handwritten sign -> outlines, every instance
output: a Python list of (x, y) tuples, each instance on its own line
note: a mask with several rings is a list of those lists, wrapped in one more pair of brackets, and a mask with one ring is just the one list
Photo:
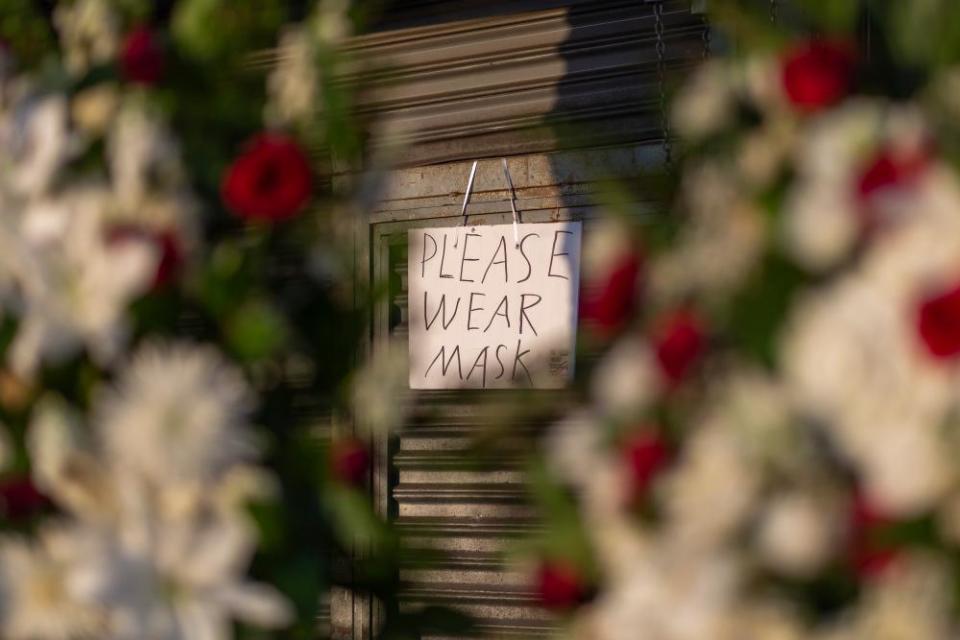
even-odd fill
[(563, 388), (573, 375), (581, 238), (581, 226), (579, 221), (543, 224), (525, 224), (503, 225), (415, 229), (408, 232), (408, 289), (410, 366), (409, 383), (412, 389), (489, 388)]

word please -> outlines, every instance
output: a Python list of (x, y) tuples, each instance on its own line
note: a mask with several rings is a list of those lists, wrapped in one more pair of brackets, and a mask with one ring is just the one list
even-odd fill
[(467, 233), (458, 239), (456, 233), (450, 234), (444, 232), (440, 240), (431, 233), (424, 233), (421, 256), (419, 257), (420, 277), (434, 276), (445, 279), (453, 279), (470, 283), (476, 282), (485, 283), (488, 278), (502, 278), (502, 282), (524, 283), (532, 277), (534, 268), (530, 258), (538, 254), (545, 255), (546, 247), (550, 247), (549, 259), (542, 261), (546, 268), (546, 277), (569, 280), (569, 271), (561, 258), (570, 255), (563, 249), (565, 236), (574, 235), (570, 231), (556, 230), (544, 237), (539, 232), (530, 232), (523, 235), (515, 246), (502, 234), (492, 254), (484, 256), (471, 252), (470, 239), (483, 237), (476, 233)]

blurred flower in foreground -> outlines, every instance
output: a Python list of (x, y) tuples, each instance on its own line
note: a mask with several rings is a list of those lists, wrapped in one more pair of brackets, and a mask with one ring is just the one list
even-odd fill
[(312, 181), (310, 165), (306, 155), (294, 140), (278, 134), (261, 134), (248, 142), (246, 148), (228, 169), (223, 179), (222, 192), (225, 203), (236, 214), (244, 219), (277, 222), (296, 216), (305, 206), (311, 194)]
[[(84, 621), (100, 630), (102, 637), (121, 639), (172, 637), (204, 639), (230, 637), (231, 619), (268, 627), (288, 624), (292, 613), (281, 597), (268, 587), (245, 581), (244, 573), (256, 546), (256, 531), (244, 508), (249, 500), (268, 496), (272, 486), (269, 477), (252, 465), (256, 452), (245, 427), (250, 394), (239, 373), (210, 348), (187, 345), (145, 346), (122, 373), (115, 389), (98, 395), (94, 412), (97, 428), (92, 439), (85, 435), (77, 415), (61, 401), (49, 399), (38, 407), (28, 439), (37, 481), (68, 514), (55, 539), (56, 547), (31, 550), (14, 539), (0, 545), (0, 559), (7, 554), (42, 574), (46, 591), (56, 602), (36, 603), (60, 612), (57, 616), (31, 615), (29, 606), (17, 606), (9, 616), (0, 615), (0, 627), (12, 638), (58, 637), (46, 626), (68, 614), (78, 617), (62, 623), (65, 630)], [(15, 603), (34, 597), (31, 584), (9, 579), (3, 588), (12, 591)]]
[(120, 59), (120, 65), (123, 75), (128, 81), (145, 85), (151, 85), (157, 83), (164, 73), (165, 61), (156, 36), (148, 27), (140, 25), (134, 28), (126, 35), (121, 46)]
[(855, 57), (854, 48), (851, 43), (821, 40), (799, 43), (793, 50), (788, 51), (783, 62), (783, 83), (785, 91), (791, 102), (800, 110), (809, 112), (832, 105), (846, 96), (849, 91), (854, 71)]
[(119, 35), (118, 18), (109, 0), (79, 0), (71, 3), (58, 3), (53, 14), (54, 21), (64, 53), (64, 57), (67, 68), (74, 72), (83, 72), (96, 65), (108, 63), (113, 60), (119, 45)]
[(584, 273), (582, 277), (579, 305), (579, 318), (584, 325), (602, 338), (610, 338), (623, 328), (631, 317), (639, 302), (642, 277), (643, 260), (637, 248), (631, 244), (629, 229), (613, 221), (600, 222), (591, 235), (587, 236), (584, 252)]
[(362, 433), (373, 434), (383, 434), (400, 427), (406, 419), (413, 405), (414, 392), (409, 389), (409, 355), (405, 344), (391, 342), (373, 355), (365, 365), (356, 371), (351, 386), (351, 407), (356, 418), (356, 426)]
[(12, 365), (17, 373), (31, 376), (41, 362), (59, 362), (71, 355), (81, 346), (86, 346), (97, 361), (107, 362), (116, 357), (125, 340), (127, 329), (126, 308), (132, 298), (144, 292), (153, 278), (158, 257), (153, 247), (141, 242), (110, 243), (104, 224), (110, 196), (107, 190), (97, 185), (90, 185), (64, 193), (55, 199), (36, 201), (24, 210), (20, 219), (9, 219), (0, 232), (4, 266), (19, 284), (18, 296), (22, 296), (22, 320), (12, 347)]
[(537, 595), (542, 605), (550, 609), (562, 611), (572, 609), (586, 601), (589, 593), (583, 577), (577, 568), (568, 563), (557, 561), (546, 561), (541, 564), (536, 573), (536, 585)]
[(332, 442), (330, 450), (330, 462), (332, 475), (335, 480), (347, 486), (361, 488), (366, 481), (371, 467), (371, 457), (368, 447), (360, 440), (356, 438), (337, 438)]
[(309, 28), (298, 24), (281, 34), (277, 51), (278, 61), (268, 77), (267, 83), (269, 99), (266, 106), (264, 116), (266, 121), (277, 126), (296, 124), (307, 124), (315, 114), (321, 97), (317, 47), (310, 37)]

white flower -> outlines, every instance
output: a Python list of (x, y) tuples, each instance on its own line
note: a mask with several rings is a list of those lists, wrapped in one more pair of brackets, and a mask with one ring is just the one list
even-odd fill
[(794, 147), (796, 143), (798, 128), (794, 120), (787, 118), (776, 118), (757, 130), (745, 135), (738, 151), (736, 161), (740, 176), (746, 187), (755, 190), (768, 187), (775, 178)]
[(119, 34), (116, 16), (107, 0), (77, 0), (71, 3), (58, 3), (53, 16), (63, 49), (66, 67), (76, 73), (84, 72), (92, 66), (109, 62), (115, 58), (119, 45)]
[(634, 251), (635, 247), (631, 229), (621, 221), (617, 219), (600, 219), (591, 228), (591, 233), (584, 236), (581, 266), (584, 280), (590, 282), (607, 277), (612, 269), (616, 267), (619, 261)]
[(716, 373), (719, 383), (707, 401), (705, 409), (698, 423), (703, 427), (723, 430), (735, 436), (740, 442), (741, 450), (757, 465), (773, 465), (783, 469), (789, 466), (789, 458), (797, 457), (801, 452), (798, 446), (798, 434), (792, 426), (788, 398), (782, 385), (778, 379), (754, 367), (742, 366), (729, 366)]
[(67, 124), (67, 103), (63, 95), (54, 95), (38, 97), (28, 97), (17, 102), (9, 113), (0, 120), (0, 184), (8, 186), (14, 194), (25, 197), (37, 197), (49, 188), (57, 174), (70, 156), (72, 144)]
[(788, 575), (805, 577), (813, 575), (829, 558), (840, 536), (836, 524), (840, 519), (836, 502), (815, 493), (794, 491), (775, 497), (765, 511), (760, 523), (757, 542), (761, 558), (773, 568)]
[(98, 136), (107, 130), (116, 112), (120, 98), (118, 86), (111, 83), (100, 83), (82, 90), (74, 95), (71, 106), (71, 112), (72, 120), (78, 129), (92, 136)]
[(736, 114), (737, 103), (734, 87), (728, 72), (728, 65), (719, 61), (710, 61), (702, 64), (692, 73), (674, 100), (671, 116), (671, 120), (680, 135), (692, 141), (696, 141), (712, 134), (729, 125)]
[(851, 253), (860, 233), (861, 221), (856, 211), (852, 188), (846, 184), (838, 185), (831, 181), (812, 181), (794, 189), (788, 196), (782, 221), (782, 238), (787, 253), (800, 265), (813, 271), (824, 271), (836, 265)]
[(875, 150), (883, 132), (885, 120), (888, 114), (887, 106), (877, 100), (859, 99), (850, 101), (838, 108), (828, 112), (811, 123), (796, 150), (794, 160), (796, 170), (800, 179), (822, 180), (851, 185), (857, 171)]
[(319, 0), (316, 12), (311, 19), (313, 32), (320, 42), (328, 46), (335, 46), (351, 35), (353, 27), (348, 14), (351, 4), (351, 0)]
[(810, 640), (816, 637), (804, 622), (803, 615), (791, 608), (788, 603), (775, 601), (766, 601), (762, 599), (748, 599), (735, 612), (735, 630), (730, 640), (742, 638), (752, 640)]
[(707, 425), (690, 436), (676, 468), (664, 478), (662, 495), (667, 521), (664, 535), (691, 549), (711, 548), (724, 542), (742, 525), (755, 508), (755, 501), (760, 488), (759, 470), (751, 464), (740, 439), (730, 429)]
[(550, 427), (543, 446), (547, 457), (547, 463), (556, 475), (576, 487), (581, 488), (586, 486), (599, 468), (609, 460), (602, 454), (603, 438), (602, 424), (586, 409), (572, 413)]
[(896, 514), (915, 514), (936, 502), (948, 488), (956, 475), (944, 450), (940, 429), (953, 400), (955, 383), (945, 370), (937, 367), (919, 351), (912, 324), (913, 300), (906, 301), (893, 290), (881, 290), (864, 278), (850, 276), (818, 296), (803, 300), (788, 326), (782, 351), (786, 377), (798, 410), (821, 420), (843, 452), (862, 472), (867, 494), (885, 511)]
[(724, 300), (746, 280), (761, 257), (765, 247), (766, 225), (762, 212), (741, 197), (735, 176), (728, 168), (715, 163), (705, 163), (684, 175), (683, 196), (688, 217), (672, 249), (651, 264), (649, 278), (650, 295), (654, 300), (671, 303), (691, 295), (702, 296), (709, 301)]
[(245, 425), (246, 417), (252, 406), (252, 398), (242, 375), (210, 347), (185, 344), (148, 345), (139, 350), (121, 376), (116, 389), (103, 398), (98, 417), (98, 429), (107, 456), (120, 467), (159, 485), (202, 482), (219, 477), (227, 468), (250, 455), (255, 449)]
[(869, 253), (864, 257), (861, 274), (892, 299), (913, 303), (930, 292), (954, 284), (960, 269), (960, 217), (956, 214), (960, 203), (960, 183), (952, 169), (936, 164), (926, 170), (921, 180), (910, 191), (912, 196), (892, 226), (874, 239)]
[(861, 222), (854, 199), (858, 173), (866, 156), (875, 149), (883, 125), (883, 109), (879, 103), (862, 100), (852, 102), (822, 117), (811, 124), (796, 151), (795, 164), (797, 176), (786, 199), (783, 215), (782, 237), (787, 251), (802, 266), (817, 271), (831, 268), (850, 253), (858, 236)]
[(659, 373), (652, 350), (645, 340), (635, 337), (628, 337), (617, 342), (596, 366), (591, 383), (591, 390), (599, 411), (606, 416), (627, 420), (639, 417), (655, 396), (661, 384)]
[(81, 346), (86, 346), (95, 360), (106, 363), (115, 357), (126, 336), (126, 308), (133, 298), (143, 292), (152, 280), (158, 256), (152, 243), (135, 241), (111, 244), (102, 220), (110, 203), (108, 193), (95, 185), (74, 188), (54, 198), (36, 201), (27, 208), (21, 221), (0, 235), (7, 267), (16, 273), (22, 296), (21, 324), (12, 347), (11, 364), (16, 373), (31, 375), (41, 361), (58, 361), (73, 354)]
[(128, 209), (136, 209), (151, 193), (164, 191), (181, 186), (183, 179), (178, 147), (170, 133), (154, 115), (148, 113), (143, 105), (126, 105), (118, 114), (108, 136), (107, 148), (112, 183), (119, 205)]
[(138, 640), (142, 638), (180, 640), (225, 640), (232, 637), (232, 618), (260, 626), (272, 627), (289, 624), (291, 612), (286, 602), (271, 588), (244, 580), (243, 575), (253, 550), (255, 541), (249, 525), (235, 516), (209, 510), (184, 518), (162, 518), (154, 511), (131, 509), (121, 527), (112, 530), (90, 529), (79, 542), (84, 552), (73, 568), (72, 582), (81, 596), (108, 613), (112, 640)]
[(0, 539), (0, 635), (7, 640), (69, 640), (81, 637), (98, 637), (103, 630), (104, 620), (95, 608), (91, 607), (78, 598), (70, 582), (70, 574), (73, 558), (71, 539), (74, 533), (61, 527), (48, 527), (39, 534), (38, 540), (32, 543), (16, 538)]
[(596, 638), (603, 640), (633, 640), (637, 638), (655, 638), (659, 640), (702, 640), (706, 638), (718, 639), (726, 637), (732, 621), (731, 608), (736, 600), (740, 577), (736, 563), (729, 557), (713, 555), (691, 554), (667, 546), (651, 549), (644, 561), (632, 563), (629, 571), (623, 571), (623, 579), (608, 586), (594, 606)]
[(406, 346), (390, 343), (373, 355), (366, 364), (356, 374), (352, 384), (352, 405), (357, 421), (357, 425), (361, 430), (376, 434), (383, 434), (400, 427), (404, 422), (412, 406), (413, 397), (408, 385), (409, 373), (409, 356)]
[(27, 434), (27, 448), (31, 459), (33, 479), (39, 489), (77, 516), (98, 519), (115, 516), (116, 498), (103, 464), (97, 459), (94, 446), (85, 435), (78, 415), (62, 399), (46, 396), (36, 405)]
[(890, 571), (884, 573), (882, 579), (868, 584), (859, 604), (839, 625), (838, 635), (830, 635), (829, 638), (885, 640), (941, 640), (955, 637), (955, 630), (951, 623), (950, 582), (944, 570), (944, 559), (935, 557), (911, 556), (900, 562)]
[(279, 126), (293, 124), (306, 124), (317, 113), (320, 96), (320, 81), (318, 69), (318, 52), (309, 30), (302, 26), (287, 27), (281, 35), (277, 51), (277, 63), (271, 70), (267, 78), (268, 101), (265, 107), (265, 120)]

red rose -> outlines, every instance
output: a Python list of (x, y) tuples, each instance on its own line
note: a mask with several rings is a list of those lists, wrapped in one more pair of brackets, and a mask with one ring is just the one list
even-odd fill
[(699, 319), (689, 311), (679, 311), (661, 321), (659, 330), (654, 339), (655, 353), (662, 374), (670, 385), (677, 385), (685, 379), (704, 353), (706, 346), (706, 337)]
[(557, 561), (543, 562), (537, 570), (535, 581), (535, 588), (540, 604), (546, 608), (559, 611), (568, 611), (583, 603), (587, 598), (587, 588), (577, 568), (567, 562)]
[(927, 148), (920, 148), (912, 151), (898, 153), (891, 149), (882, 149), (865, 168), (859, 177), (856, 188), (857, 196), (861, 203), (865, 203), (885, 190), (909, 187), (916, 183), (930, 163), (931, 154)]
[(144, 26), (138, 26), (128, 33), (122, 45), (120, 56), (120, 66), (123, 76), (130, 82), (146, 85), (152, 85), (157, 83), (163, 75), (165, 63), (161, 47), (152, 31)]
[(277, 134), (261, 134), (252, 139), (246, 149), (228, 169), (222, 183), (222, 195), (226, 204), (234, 213), (243, 218), (253, 220), (279, 221), (294, 217), (306, 204), (311, 192), (312, 183), (310, 166), (307, 156), (293, 140)]
[(630, 483), (629, 492), (629, 498), (632, 503), (642, 500), (647, 494), (650, 486), (657, 474), (664, 469), (669, 461), (670, 455), (669, 448), (662, 438), (654, 433), (645, 432), (632, 435), (622, 446), (621, 451), (628, 470)]
[(331, 472), (335, 480), (343, 484), (354, 487), (362, 486), (368, 476), (371, 464), (371, 457), (368, 449), (362, 442), (354, 438), (347, 438), (334, 441), (331, 446), (330, 455)]
[(135, 241), (147, 241), (153, 243), (159, 254), (157, 265), (151, 287), (154, 290), (162, 289), (172, 282), (179, 271), (183, 262), (183, 251), (177, 234), (172, 230), (153, 230), (133, 224), (123, 224), (110, 229), (108, 233), (108, 241), (113, 244), (130, 240)]
[(14, 521), (23, 520), (37, 514), (49, 504), (48, 499), (40, 492), (29, 478), (25, 476), (16, 476), (0, 481), (0, 516), (7, 520)]
[(952, 359), (960, 354), (960, 282), (948, 290), (937, 294), (922, 301), (917, 311), (917, 331), (921, 340), (931, 355), (939, 359)]
[(788, 52), (782, 62), (782, 80), (786, 94), (793, 105), (801, 111), (812, 112), (836, 103), (848, 93), (854, 72), (855, 64), (854, 50), (848, 43), (816, 40), (802, 43)]
[(637, 284), (641, 267), (641, 259), (639, 253), (631, 252), (617, 261), (609, 271), (600, 280), (585, 287), (581, 294), (580, 317), (587, 322), (601, 334), (608, 336), (622, 327), (635, 307), (637, 295)]
[(894, 520), (875, 507), (860, 492), (853, 497), (849, 516), (850, 524), (848, 547), (850, 561), (857, 575), (865, 579), (875, 578), (884, 572), (900, 555), (899, 549), (894, 545), (879, 539), (882, 529), (892, 524)]

